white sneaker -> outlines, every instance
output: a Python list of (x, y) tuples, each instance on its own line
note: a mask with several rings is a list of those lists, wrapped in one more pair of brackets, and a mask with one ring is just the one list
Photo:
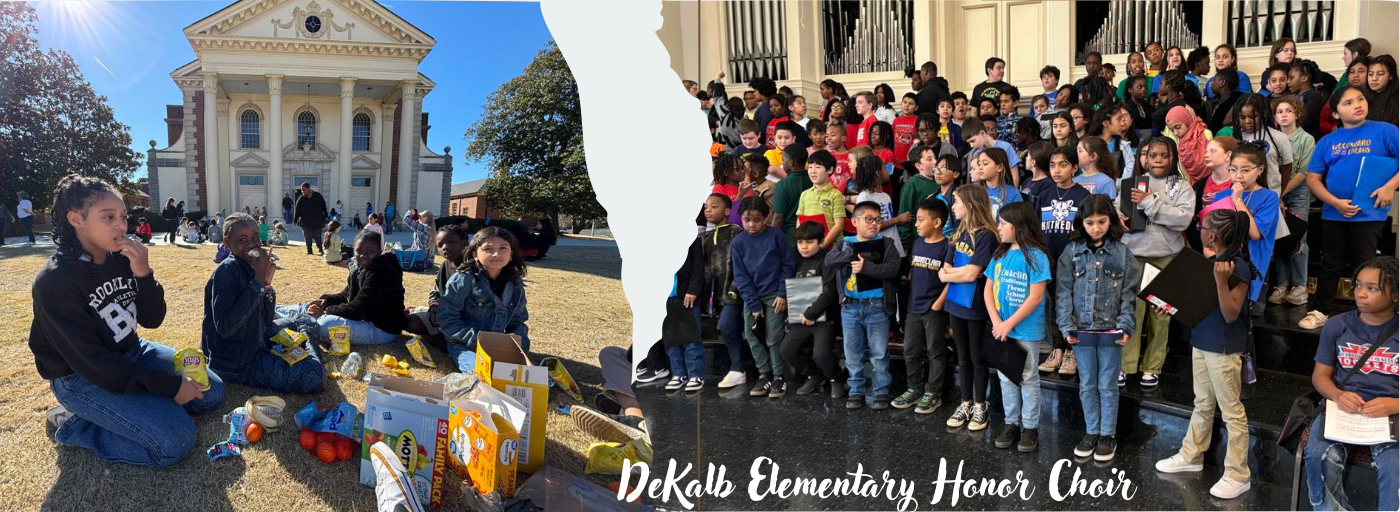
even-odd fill
[(1288, 288), (1283, 286), (1275, 286), (1271, 294), (1267, 297), (1267, 301), (1272, 304), (1281, 304), (1283, 303), (1288, 292)]
[(687, 382), (684, 389), (688, 392), (694, 392), (702, 390), (705, 384), (704, 378), (699, 377), (690, 377)]
[(1307, 286), (1299, 286), (1295, 286), (1290, 289), (1285, 298), (1287, 302), (1296, 306), (1306, 305), (1308, 301), (1308, 295)]
[(740, 371), (729, 371), (717, 386), (721, 389), (726, 389), (745, 384), (747, 381), (745, 373)]
[[(1174, 455), (1166, 459), (1161, 460), (1156, 463), (1156, 470), (1160, 472), (1167, 473), (1200, 472), (1203, 468), (1203, 464), (1198, 463), (1194, 464), (1188, 462), (1178, 454)], [(1211, 492), (1214, 493), (1214, 488)]]
[(1251, 485), (1249, 481), (1241, 482), (1237, 482), (1227, 477), (1223, 477), (1213, 485), (1210, 490), (1210, 494), (1215, 497), (1221, 499), (1234, 499), (1250, 489)]
[(669, 391), (673, 391), (681, 389), (685, 384), (685, 379), (681, 377), (677, 376), (673, 376), (668, 382), (665, 386), (665, 390)]
[(375, 475), (375, 494), (379, 510), (390, 510), (410, 512), (424, 512), (424, 507), (412, 479), (399, 459), (388, 445), (382, 442), (378, 442), (370, 447), (370, 458)]

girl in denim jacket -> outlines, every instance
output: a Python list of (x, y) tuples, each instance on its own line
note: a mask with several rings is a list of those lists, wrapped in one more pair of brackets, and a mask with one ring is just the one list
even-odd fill
[(448, 339), (447, 346), (449, 357), (456, 362), (460, 372), (470, 373), (474, 370), (477, 333), (483, 331), (506, 333), (518, 336), (522, 350), (529, 351), (528, 314), (523, 278), (526, 274), (526, 267), (519, 250), (517, 240), (510, 232), (498, 227), (486, 227), (475, 234), (465, 252), (464, 263), (450, 279), (442, 295), (439, 314), (440, 330)]
[[(1136, 261), (1126, 245), (1120, 241), (1123, 231), (1116, 208), (1106, 195), (1096, 194), (1087, 197), (1080, 205), (1070, 242), (1058, 260), (1056, 299), (1056, 323), (1078, 359), (1080, 382), (1079, 391), (1088, 434), (1073, 450), (1077, 458), (1093, 456), (1096, 461), (1112, 461), (1116, 452), (1115, 436), (1120, 394), (1116, 382), (1121, 365), (1122, 346), (1134, 331), (1135, 323), (1134, 309), (1140, 274)], [(1084, 331), (1098, 331), (1091, 335)]]

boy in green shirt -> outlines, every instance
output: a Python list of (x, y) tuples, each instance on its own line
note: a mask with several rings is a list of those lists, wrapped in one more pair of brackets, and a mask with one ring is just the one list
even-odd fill
[(844, 195), (832, 186), (830, 179), (837, 167), (836, 159), (829, 151), (818, 151), (807, 157), (807, 173), (814, 186), (801, 193), (797, 209), (797, 222), (808, 220), (824, 223), (827, 232), (820, 245), (820, 249), (829, 249), (841, 235), (843, 223), (846, 216)]

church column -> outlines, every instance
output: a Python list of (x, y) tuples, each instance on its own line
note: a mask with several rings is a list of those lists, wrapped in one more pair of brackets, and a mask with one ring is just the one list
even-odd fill
[(269, 167), (267, 177), (268, 205), (277, 213), (281, 213), (280, 208), (284, 190), (283, 186), (282, 141), (282, 95), (283, 75), (267, 75), (266, 79), (269, 87), (268, 143), (269, 155)]
[(216, 111), (218, 80), (217, 73), (204, 73), (203, 78), (203, 138), (205, 162), (205, 191), (206, 211), (217, 212), (221, 210), (221, 200), (219, 174), (219, 154), (218, 117)]
[(416, 81), (405, 81), (400, 85), (402, 101), (399, 111), (401, 118), (401, 123), (399, 137), (399, 149), (397, 187), (395, 202), (396, 215), (400, 215), (411, 207), (411, 196), (410, 189), (412, 182), (412, 168), (414, 145), (414, 135), (416, 131), (417, 120), (414, 115), (416, 103)]
[(327, 206), (334, 206), (334, 200), (341, 201), (343, 207), (348, 208), (350, 192), (351, 162), (353, 157), (352, 144), (352, 104), (356, 79), (341, 77), (340, 82), (340, 129), (339, 146), (337, 158), (338, 168), (336, 183), (337, 197)]

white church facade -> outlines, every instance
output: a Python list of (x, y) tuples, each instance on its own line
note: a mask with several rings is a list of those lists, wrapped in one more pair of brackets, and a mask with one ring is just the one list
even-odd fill
[(434, 89), (434, 82), (417, 69), (435, 44), (434, 39), (373, 0), (240, 0), (183, 29), (198, 58), (169, 74), (182, 93), (182, 104), (167, 106), (168, 146), (159, 149), (153, 139), (147, 162), (153, 208), (160, 209), (168, 196), (187, 203), (186, 211), (231, 212), (258, 206), (273, 213), (268, 218), (282, 218), (281, 200), (306, 181), (325, 196), (328, 206), (340, 200), (351, 214), (372, 203), (377, 213), (391, 200), (401, 212), (412, 208), (444, 212), (448, 202), (452, 171), (450, 147), (438, 155), (424, 145), (429, 127), (421, 100)]

